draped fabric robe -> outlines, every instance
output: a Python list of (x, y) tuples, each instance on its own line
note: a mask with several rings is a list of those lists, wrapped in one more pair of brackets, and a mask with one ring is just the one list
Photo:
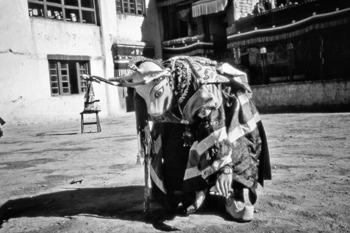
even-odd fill
[[(257, 183), (264, 185), (264, 180), (271, 180), (271, 172), (267, 142), (264, 128), (257, 110), (251, 98), (252, 94), (246, 79), (242, 78), (219, 88), (222, 102), (220, 106), (216, 109), (205, 119), (194, 121), (189, 126), (190, 130), (195, 136), (195, 140), (190, 148), (184, 146), (183, 134), (186, 129), (186, 125), (171, 123), (155, 123), (151, 131), (150, 153), (152, 158), (150, 170), (154, 197), (165, 206), (170, 206), (175, 192), (191, 193), (210, 187), (214, 184), (221, 168), (226, 165), (232, 166), (234, 171), (233, 178), (234, 182), (250, 190), (252, 203), (256, 202), (256, 193)], [(232, 154), (226, 158), (216, 158), (215, 153), (215, 146), (212, 138), (217, 139), (223, 136), (232, 143)], [(135, 103), (141, 113), (141, 107), (145, 105), (144, 100), (136, 94)], [(138, 116), (140, 122), (145, 122), (147, 118), (147, 110)]]

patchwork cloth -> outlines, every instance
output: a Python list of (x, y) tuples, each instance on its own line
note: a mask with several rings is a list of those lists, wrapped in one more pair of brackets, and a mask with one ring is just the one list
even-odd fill
[[(150, 173), (153, 184), (153, 194), (160, 203), (169, 201), (171, 194), (177, 191), (188, 193), (201, 190), (214, 184), (219, 170), (226, 165), (232, 166), (234, 173), (233, 177), (234, 181), (251, 190), (254, 195), (258, 182), (263, 186), (265, 180), (271, 179), (271, 172), (267, 142), (265, 132), (258, 112), (251, 98), (252, 93), (246, 76), (234, 77), (229, 77), (232, 82), (224, 84), (199, 85), (195, 83), (200, 78), (202, 83), (218, 80), (221, 72), (227, 77), (217, 64), (205, 58), (198, 58), (180, 57), (167, 62), (171, 66), (173, 72), (175, 92), (179, 107), (179, 112), (173, 112), (179, 117), (185, 117), (192, 123), (187, 125), (175, 123), (155, 123), (151, 131), (151, 169)], [(229, 156), (221, 156), (218, 152), (218, 146), (225, 140), (229, 141), (232, 152)], [(201, 120), (196, 115), (201, 103), (210, 107), (212, 111), (209, 116)], [(191, 147), (184, 147), (183, 133), (187, 128), (194, 136), (194, 141)], [(202, 87), (205, 94), (197, 94), (197, 98), (191, 100)], [(187, 106), (193, 104), (192, 108)], [(198, 98), (208, 98), (203, 100)], [(186, 111), (186, 107), (191, 110)]]
[[(238, 92), (235, 94), (227, 95), (223, 105), (211, 115), (210, 123), (214, 125), (213, 132), (203, 139), (195, 142), (190, 149), (189, 158), (184, 177), (183, 189), (187, 191), (196, 191), (204, 188), (202, 180), (209, 184), (213, 185), (216, 179), (217, 172), (226, 165), (233, 166), (233, 180), (250, 189), (254, 194), (258, 182), (263, 186), (263, 180), (271, 178), (269, 162), (265, 165), (265, 161), (269, 159), (267, 145), (266, 141), (263, 142), (260, 134), (264, 134), (259, 115), (248, 94), (243, 92)], [(232, 153), (231, 156), (220, 157), (216, 156), (214, 150), (216, 141), (221, 139), (227, 138), (231, 144)], [(261, 176), (259, 174), (259, 168), (264, 172), (260, 172)], [(213, 116), (216, 113), (217, 117)]]

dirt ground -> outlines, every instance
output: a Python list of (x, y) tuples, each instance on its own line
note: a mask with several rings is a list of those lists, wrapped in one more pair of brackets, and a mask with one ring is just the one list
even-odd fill
[(170, 216), (157, 209), (152, 221), (144, 219), (143, 211), (143, 166), (136, 165), (137, 145), (135, 121), (134, 113), (130, 113), (114, 119), (102, 119), (102, 133), (95, 133), (95, 126), (89, 126), (90, 133), (80, 134), (80, 122), (76, 120), (67, 122), (53, 122), (29, 125), (10, 125), (10, 118), (4, 128), (4, 137), (0, 138), (0, 220), (0, 232), (159, 232), (167, 230), (187, 232), (344, 232), (350, 232), (350, 113), (268, 114), (261, 116), (267, 133), (270, 151), (273, 179), (265, 182), (265, 187), (258, 189), (259, 198), (255, 208), (254, 221), (247, 223), (232, 222), (222, 211), (205, 208), (190, 216)]

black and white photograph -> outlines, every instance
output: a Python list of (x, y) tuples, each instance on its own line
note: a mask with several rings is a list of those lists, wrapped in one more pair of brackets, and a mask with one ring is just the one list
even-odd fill
[(142, 233), (173, 232), (196, 233), (350, 233), (350, 0), (0, 0), (0, 233)]

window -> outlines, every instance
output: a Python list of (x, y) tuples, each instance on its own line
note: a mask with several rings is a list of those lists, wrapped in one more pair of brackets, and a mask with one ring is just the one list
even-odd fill
[(56, 20), (62, 21), (73, 22), (87, 23), (92, 24), (97, 24), (97, 19), (96, 14), (97, 12), (96, 7), (95, 0), (28, 0), (28, 8), (30, 17), (39, 17)]
[(85, 93), (87, 89), (87, 82), (83, 79), (81, 75), (89, 73), (89, 62), (81, 60), (82, 61), (66, 60), (49, 60), (49, 70), (50, 80), (51, 92), (53, 96), (74, 94)]
[(116, 0), (116, 3), (117, 13), (121, 13), (139, 15), (144, 15), (145, 11), (145, 7), (144, 0)]
[[(175, 6), (170, 6), (161, 8), (162, 12), (162, 16), (164, 33), (164, 41), (171, 40), (186, 37), (198, 35), (197, 22), (191, 15), (190, 6), (184, 6), (184, 8), (180, 8)], [(201, 21), (204, 21), (205, 17), (201, 17)]]

